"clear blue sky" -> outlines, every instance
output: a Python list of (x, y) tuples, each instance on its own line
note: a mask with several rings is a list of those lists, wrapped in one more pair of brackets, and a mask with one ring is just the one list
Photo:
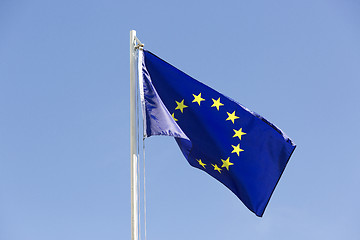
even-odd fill
[(255, 1), (139, 1), (39, 0), (25, 1), (0, 0), (0, 240), (107, 240), (130, 239), (129, 86), (129, 31), (134, 28), (146, 48), (190, 75), (262, 115), (285, 131), (298, 145), (268, 206), (263, 218), (256, 217), (227, 189), (214, 179), (189, 165), (171, 137), (153, 137), (146, 140), (147, 194), (147, 239), (169, 240), (198, 239), (269, 239), (284, 240), (323, 239), (332, 240), (343, 239), (354, 240), (360, 238), (359, 218), (360, 210), (360, 158), (358, 137), (360, 133), (360, 2), (355, 0)]

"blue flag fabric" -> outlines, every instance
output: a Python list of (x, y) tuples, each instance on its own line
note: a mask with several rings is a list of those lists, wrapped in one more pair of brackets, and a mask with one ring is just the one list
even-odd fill
[(190, 165), (204, 171), (222, 183), (234, 193), (248, 208), (258, 216), (262, 216), (273, 192), (296, 146), (281, 130), (262, 117), (246, 108), (220, 93), (192, 78), (145, 49), (139, 57), (141, 61), (140, 72), (140, 87), (142, 98), (145, 129), (145, 136), (160, 135), (173, 136)]

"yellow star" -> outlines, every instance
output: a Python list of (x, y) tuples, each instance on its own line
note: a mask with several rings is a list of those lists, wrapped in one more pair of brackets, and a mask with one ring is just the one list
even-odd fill
[(219, 107), (225, 105), (220, 102), (220, 97), (216, 100), (212, 99), (213, 103), (214, 104), (210, 107), (216, 107), (219, 112)]
[(171, 114), (173, 115), (171, 115), (175, 121), (177, 121), (179, 120), (175, 118), (174, 113)]
[(189, 107), (184, 104), (184, 99), (180, 102), (175, 101), (177, 105), (177, 108), (176, 106), (175, 110), (180, 109), (180, 110), (183, 114), (183, 109), (187, 107)]
[(222, 167), (224, 167), (228, 170), (229, 170), (229, 166), (234, 165), (234, 164), (230, 162), (230, 158), (229, 157), (225, 160), (221, 159), (221, 160), (223, 163)]
[(240, 148), (240, 144), (236, 145), (238, 146), (230, 145), (233, 147), (233, 151), (230, 153), (236, 153), (239, 157), (239, 153), (245, 150), (241, 149)]
[(203, 160), (200, 159), (198, 160), (197, 160), (200, 165), (204, 168), (205, 168), (206, 164), (201, 161)]
[(233, 137), (239, 137), (239, 140), (241, 140), (241, 136), (247, 134), (244, 132), (242, 132), (242, 128), (241, 128), (238, 130), (233, 129), (235, 133)]
[(204, 101), (206, 100), (201, 97), (201, 93), (200, 93), (197, 95), (193, 94), (194, 98), (195, 99), (191, 102), (197, 102), (199, 105), (200, 107), (200, 102), (203, 101)]
[(229, 117), (225, 120), (228, 121), (226, 120), (231, 120), (233, 124), (234, 122), (234, 120), (239, 118), (239, 117), (235, 115), (235, 110), (234, 112), (230, 114), (230, 113), (227, 112), (228, 116)]
[(221, 170), (223, 170), (216, 165), (217, 164), (213, 165), (213, 164), (211, 165), (215, 168), (213, 169), (217, 171), (220, 173), (221, 173)]

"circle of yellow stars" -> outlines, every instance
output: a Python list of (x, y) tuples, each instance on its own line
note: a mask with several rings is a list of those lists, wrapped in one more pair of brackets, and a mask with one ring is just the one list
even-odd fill
[[(225, 158), (227, 159), (221, 159), (222, 163), (222, 165), (212, 164), (213, 170), (219, 172), (221, 175), (221, 171), (227, 170), (228, 172), (233, 164), (235, 163), (230, 161), (230, 157)], [(236, 120), (240, 119), (240, 117), (236, 115), (236, 111), (235, 110), (231, 113), (227, 112), (227, 116), (229, 116), (224, 120), (227, 121), (231, 121), (232, 125), (233, 123), (234, 125)], [(196, 95), (197, 94), (192, 94), (194, 99), (193, 99), (192, 103), (198, 104), (198, 106), (201, 106), (201, 102), (206, 101), (201, 95), (201, 92)], [(214, 108), (218, 111), (220, 111), (220, 108), (225, 105), (221, 102), (220, 96), (218, 99), (211, 99), (213, 103), (213, 104), (210, 106)], [(240, 141), (242, 140), (242, 136), (246, 135), (246, 134), (241, 127), (240, 129), (233, 129), (234, 133), (233, 138), (238, 138), (239, 142)], [(186, 100), (182, 99), (180, 102), (176, 101), (175, 101), (177, 106), (176, 106), (175, 110), (179, 110), (182, 114), (184, 113), (184, 109), (189, 107), (183, 102)], [(245, 151), (244, 150), (240, 148), (240, 143), (236, 145), (231, 145), (232, 149), (231, 153), (232, 153), (236, 154), (238, 158), (239, 157), (241, 152)], [(206, 166), (209, 164), (204, 163), (202, 159), (196, 159), (196, 160), (201, 167), (205, 169), (211, 166)], [(175, 122), (179, 120), (175, 118), (175, 112), (171, 114)]]

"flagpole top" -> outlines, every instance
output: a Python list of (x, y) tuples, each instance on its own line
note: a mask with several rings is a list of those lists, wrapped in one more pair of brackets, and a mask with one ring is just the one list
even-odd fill
[(136, 31), (135, 30), (131, 30), (130, 33), (130, 37), (131, 35), (132, 42), (134, 45), (134, 49), (136, 50), (138, 49), (143, 50), (144, 44), (138, 39), (136, 35)]

